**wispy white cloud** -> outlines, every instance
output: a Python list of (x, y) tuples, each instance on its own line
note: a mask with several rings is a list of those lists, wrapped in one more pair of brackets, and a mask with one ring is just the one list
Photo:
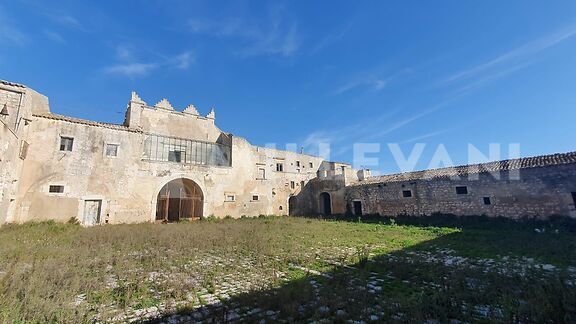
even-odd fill
[(67, 42), (65, 38), (59, 33), (53, 31), (47, 30), (45, 30), (44, 33), (48, 39), (49, 39), (54, 42), (62, 44), (66, 44)]
[(263, 21), (259, 21), (251, 17), (239, 16), (241, 17), (228, 17), (220, 19), (192, 18), (188, 20), (188, 28), (190, 32), (197, 34), (209, 35), (214, 37), (237, 38), (247, 43), (236, 53), (242, 56), (276, 55), (287, 57), (295, 55), (300, 48), (301, 42), (297, 22), (289, 17), (283, 7), (274, 7), (268, 12), (268, 16)]
[(129, 61), (134, 59), (133, 49), (129, 46), (125, 45), (120, 45), (115, 48), (117, 60), (118, 59), (122, 61)]
[(450, 132), (453, 129), (442, 129), (444, 130), (440, 130), (427, 133), (402, 141), (403, 144), (416, 142), (431, 138), (436, 136)]
[(194, 52), (190, 51), (188, 51), (174, 57), (173, 61), (173, 65), (177, 68), (181, 70), (185, 70), (189, 68), (191, 64), (195, 64), (196, 60)]
[(144, 76), (148, 74), (157, 68), (158, 68), (158, 64), (154, 63), (128, 63), (124, 64), (118, 64), (110, 66), (104, 69), (107, 74), (121, 76), (131, 78), (135, 78)]
[(413, 69), (406, 68), (398, 70), (400, 71), (383, 76), (387, 73), (385, 68), (381, 66), (377, 66), (367, 71), (362, 72), (350, 77), (348, 81), (344, 83), (333, 91), (330, 95), (339, 95), (353, 90), (360, 89), (368, 90), (377, 92), (387, 88), (389, 84), (406, 73), (411, 73)]
[(5, 10), (0, 6), (0, 45), (15, 45), (20, 46), (24, 45), (29, 42), (29, 37), (23, 32), (20, 29), (14, 21), (5, 15)]
[[(539, 53), (560, 43), (576, 36), (576, 26), (571, 26), (563, 30), (528, 42), (520, 46), (510, 50), (492, 59), (467, 69), (458, 72), (442, 80), (441, 84), (445, 85), (460, 81), (477, 77), (488, 73), (497, 74), (502, 74), (498, 71), (494, 72), (493, 69), (499, 69), (504, 65), (511, 64), (521, 68), (530, 64), (525, 62)], [(518, 70), (519, 68), (509, 70)]]
[(59, 14), (51, 12), (45, 12), (46, 15), (53, 21), (58, 24), (67, 28), (76, 30), (84, 32), (87, 32), (87, 28), (80, 22), (80, 20), (71, 15), (65, 14)]
[(312, 55), (316, 54), (321, 51), (325, 48), (338, 42), (342, 40), (351, 29), (354, 25), (354, 21), (352, 21), (347, 24), (341, 29), (330, 33), (316, 43), (316, 45), (312, 48), (310, 52)]
[(104, 68), (104, 72), (109, 75), (132, 78), (137, 78), (146, 76), (161, 67), (171, 68), (181, 70), (187, 70), (191, 65), (195, 63), (195, 56), (193, 51), (186, 51), (173, 56), (163, 57), (157, 60), (145, 62), (137, 61), (134, 57), (134, 52), (130, 46), (118, 46), (116, 49), (116, 57), (120, 62)]

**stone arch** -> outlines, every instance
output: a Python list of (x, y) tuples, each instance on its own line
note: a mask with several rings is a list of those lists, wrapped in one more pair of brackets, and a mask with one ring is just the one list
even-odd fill
[(199, 219), (203, 216), (204, 202), (204, 195), (199, 185), (191, 179), (183, 178), (177, 178), (166, 183), (159, 191), (156, 199), (155, 218), (156, 222), (174, 222), (182, 220), (194, 220)]

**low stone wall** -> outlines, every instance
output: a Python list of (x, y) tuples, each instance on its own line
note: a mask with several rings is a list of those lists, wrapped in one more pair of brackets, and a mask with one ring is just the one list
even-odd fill
[[(476, 215), (499, 216), (514, 218), (533, 218), (544, 219), (553, 215), (576, 217), (575, 202), (573, 196), (576, 191), (576, 164), (561, 165), (530, 168), (512, 171), (504, 171), (494, 174), (488, 173), (472, 174), (464, 178), (426, 179), (366, 184), (360, 183), (346, 187), (345, 199), (349, 207), (348, 210), (354, 212), (354, 201), (361, 203), (362, 214), (377, 214), (389, 216), (404, 215), (430, 215), (434, 213), (440, 213), (460, 215)], [(462, 187), (458, 194), (456, 187)]]

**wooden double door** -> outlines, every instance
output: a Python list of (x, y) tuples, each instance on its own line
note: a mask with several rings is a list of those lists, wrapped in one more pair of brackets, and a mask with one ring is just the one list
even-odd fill
[(202, 192), (199, 186), (191, 180), (187, 179), (177, 179), (168, 183), (163, 187), (158, 195), (157, 204), (156, 220), (160, 222), (177, 222), (181, 220), (193, 220), (200, 219), (203, 215), (203, 205), (204, 201)]

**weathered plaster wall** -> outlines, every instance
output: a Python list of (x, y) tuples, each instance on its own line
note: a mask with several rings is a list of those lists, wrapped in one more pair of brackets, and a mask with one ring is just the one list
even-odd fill
[[(576, 164), (530, 168), (517, 170), (510, 176), (509, 171), (501, 171), (499, 180), (489, 173), (482, 173), (468, 180), (464, 179), (424, 180), (370, 184), (358, 184), (347, 188), (346, 201), (350, 204), (355, 200), (361, 201), (364, 214), (377, 214), (389, 216), (404, 215), (429, 215), (436, 212), (460, 215), (476, 215), (501, 216), (513, 218), (545, 218), (552, 215), (560, 215), (576, 217), (576, 210), (571, 192), (576, 192)], [(456, 193), (456, 186), (467, 186), (468, 194), (460, 195)], [(402, 196), (403, 190), (412, 190), (412, 197), (406, 198)], [(489, 206), (484, 203), (484, 197), (488, 197), (491, 203)], [(519, 179), (515, 176), (519, 171)]]
[[(36, 116), (31, 124), (32, 129), (28, 138), (30, 144), (29, 155), (25, 162), (18, 197), (18, 208), (11, 221), (17, 222), (52, 219), (63, 221), (76, 217), (82, 220), (84, 200), (89, 199), (103, 199), (102, 219), (112, 223), (123, 223), (153, 221), (155, 217), (157, 195), (161, 188), (171, 180), (182, 178), (193, 180), (202, 189), (204, 197), (204, 216), (213, 215), (217, 217), (268, 214), (288, 215), (288, 197), (299, 192), (302, 182), (306, 183), (315, 176), (322, 159), (302, 154), (256, 147), (239, 137), (232, 137), (232, 167), (221, 167), (142, 160), (146, 134), (126, 127), (116, 126), (110, 127), (90, 126), (81, 123)], [(59, 151), (61, 136), (75, 138), (72, 152)], [(105, 155), (105, 143), (119, 144), (118, 157), (110, 157)], [(64, 185), (65, 193), (48, 193), (49, 185)], [(178, 127), (166, 135), (185, 138), (188, 134), (178, 132)], [(282, 172), (276, 171), (276, 164), (280, 161), (286, 166)], [(265, 177), (260, 179), (258, 171), (265, 168)], [(227, 195), (234, 195), (234, 201), (225, 201)], [(305, 167), (296, 168), (297, 160)], [(254, 194), (260, 197), (256, 202), (253, 198)], [(170, 110), (161, 113), (173, 114)], [(189, 131), (182, 127), (183, 132)]]
[(21, 176), (24, 156), (21, 156), (21, 150), (24, 142), (26, 141), (29, 130), (29, 123), (33, 112), (38, 112), (49, 111), (48, 100), (46, 97), (22, 85), (5, 82), (0, 82), (0, 111), (4, 111), (7, 115), (0, 115), (0, 224), (6, 222), (16, 206), (17, 193)]

